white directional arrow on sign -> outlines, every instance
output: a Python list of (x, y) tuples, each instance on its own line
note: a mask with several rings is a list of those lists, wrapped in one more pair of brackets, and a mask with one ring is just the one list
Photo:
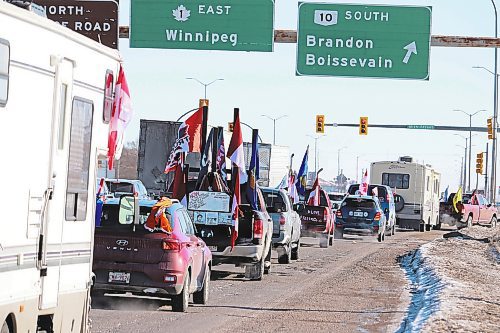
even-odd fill
[(413, 41), (413, 42), (405, 46), (404, 49), (408, 51), (407, 52), (403, 60), (403, 63), (407, 64), (412, 54), (417, 54), (417, 47), (415, 41)]

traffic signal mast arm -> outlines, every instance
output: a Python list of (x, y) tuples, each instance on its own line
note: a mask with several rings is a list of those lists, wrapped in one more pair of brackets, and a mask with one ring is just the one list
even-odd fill
[[(470, 132), (468, 131), (477, 132), (487, 132), (487, 127), (472, 127), (454, 126), (432, 125), (414, 125), (408, 124), (410, 125), (388, 124), (371, 124), (370, 122), (369, 127), (372, 128), (381, 128), (404, 129), (409, 129), (416, 130), (414, 129), (427, 130), (432, 130), (455, 131), (461, 131)], [(359, 128), (359, 123), (353, 124), (327, 123), (325, 123), (324, 126), (327, 127), (352, 127)], [(497, 132), (500, 132), (500, 128), (497, 128)]]

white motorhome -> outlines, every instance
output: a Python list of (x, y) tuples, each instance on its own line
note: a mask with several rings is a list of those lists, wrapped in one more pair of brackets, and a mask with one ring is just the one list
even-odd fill
[(0, 0), (0, 157), (0, 176), (2, 187), (0, 194), (0, 332), (87, 332), (95, 208), (95, 188), (96, 166), (98, 155), (106, 154), (114, 77), (119, 73), (119, 52), (103, 46), (52, 21)]
[(371, 164), (371, 168), (370, 183), (377, 184), (387, 185), (391, 187), (396, 195), (395, 199), (396, 203), (396, 212), (397, 222), (400, 228), (405, 228), (423, 231), (429, 231), (432, 227), (439, 228), (439, 209), (440, 187), (440, 174), (428, 164), (421, 164), (413, 161), (413, 157), (405, 156), (396, 161), (387, 161), (375, 162)]

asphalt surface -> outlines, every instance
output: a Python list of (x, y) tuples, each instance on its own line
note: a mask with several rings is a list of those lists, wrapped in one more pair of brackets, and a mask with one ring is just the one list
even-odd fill
[(187, 313), (173, 313), (168, 301), (147, 298), (107, 296), (94, 302), (91, 314), (93, 332), (149, 332), (308, 332), (393, 332), (398, 330), (407, 310), (410, 300), (409, 287), (403, 271), (399, 266), (398, 258), (421, 245), (441, 236), (446, 231), (433, 231), (421, 233), (412, 231), (400, 231), (380, 243), (370, 237), (353, 237), (342, 240), (335, 240), (334, 246), (327, 249), (318, 248), (318, 240), (304, 237), (300, 251), (300, 259), (288, 265), (277, 264), (276, 252), (273, 253), (271, 273), (261, 281), (249, 281), (244, 278), (244, 269), (228, 265), (222, 265), (214, 268), (210, 289), (210, 300), (208, 305), (191, 305)]

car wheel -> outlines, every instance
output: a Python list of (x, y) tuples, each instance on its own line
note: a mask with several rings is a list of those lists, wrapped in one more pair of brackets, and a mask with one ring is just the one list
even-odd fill
[(334, 232), (333, 230), (331, 234), (329, 234), (329, 245), (332, 246), (333, 246), (334, 236)]
[(319, 244), (320, 248), (328, 248), (329, 244), (329, 234), (327, 233), (323, 233), (320, 235)]
[(269, 245), (269, 250), (265, 258), (264, 263), (264, 274), (269, 274), (271, 270), (271, 264), (272, 248), (272, 244)]
[(396, 228), (395, 223), (392, 227), (391, 233), (393, 234), (391, 235), (395, 235), (395, 228), (396, 230), (395, 226)]
[(473, 219), (471, 215), (469, 215), (467, 219), (467, 227), (472, 227), (473, 223), (472, 221)]
[(190, 293), (189, 295), (190, 276), (188, 272), (186, 272), (183, 287), (181, 293), (178, 295), (173, 295), (172, 298), (172, 310), (175, 312), (186, 312), (188, 307)]
[(279, 252), (282, 254), (278, 256), (278, 263), (281, 264), (289, 264), (291, 259), (291, 250), (290, 245), (288, 246), (283, 246), (283, 250)]
[(209, 296), (210, 273), (210, 267), (207, 266), (203, 283), (203, 286), (201, 290), (194, 293), (193, 294), (193, 303), (196, 304), (200, 304), (204, 305), (207, 304)]
[(493, 216), (490, 222), (490, 227), (494, 228), (495, 226), (496, 228), (497, 222), (497, 217), (495, 216)]
[(419, 227), (419, 231), (421, 232), (425, 232), (425, 224), (424, 223), (420, 223)]
[(292, 248), (291, 251), (291, 259), (294, 260), (298, 260), (299, 258), (300, 240), (299, 240), (295, 243), (296, 245), (296, 247)]
[(7, 322), (5, 320), (1, 328), (0, 333), (11, 333), (10, 328)]
[(430, 224), (427, 224), (425, 225), (426, 231), (431, 231), (431, 225)]
[(378, 242), (382, 242), (384, 239), (383, 233), (379, 233), (377, 238)]
[(337, 239), (343, 239), (343, 231), (341, 230), (337, 230), (337, 227), (334, 231), (334, 238)]

